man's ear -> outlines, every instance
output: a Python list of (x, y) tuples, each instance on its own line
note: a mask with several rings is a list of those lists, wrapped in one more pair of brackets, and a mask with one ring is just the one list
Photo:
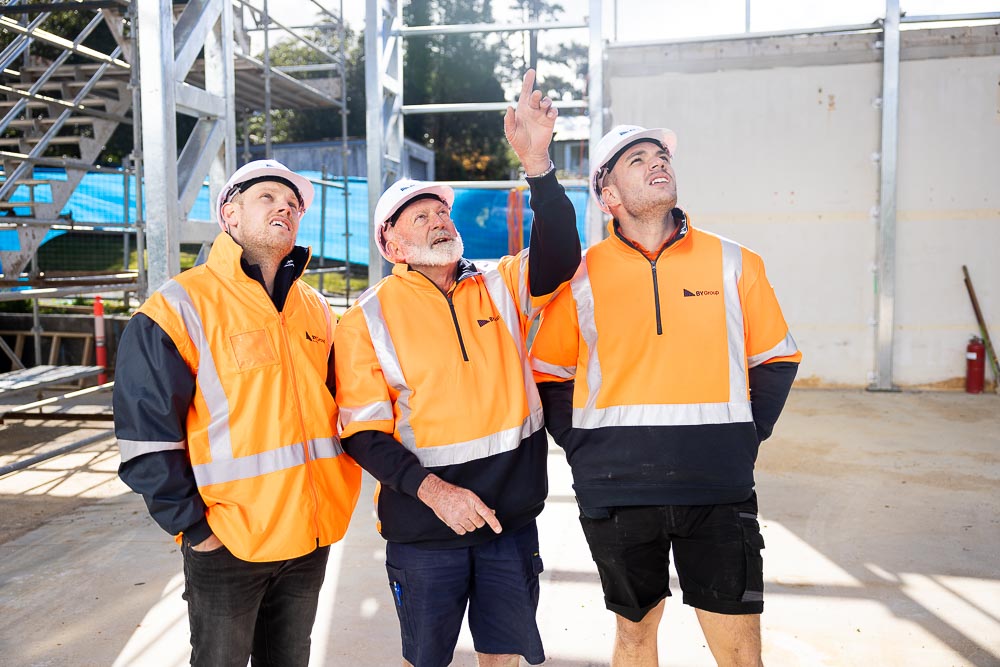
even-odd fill
[(227, 230), (238, 226), (238, 215), (236, 214), (237, 206), (234, 202), (225, 202), (220, 209), (220, 214)]
[(612, 185), (605, 185), (601, 191), (601, 197), (608, 208), (622, 204), (617, 189), (617, 188)]
[(401, 247), (394, 241), (386, 237), (386, 249), (387, 253), (392, 259), (393, 263), (402, 263), (406, 261), (406, 259)]

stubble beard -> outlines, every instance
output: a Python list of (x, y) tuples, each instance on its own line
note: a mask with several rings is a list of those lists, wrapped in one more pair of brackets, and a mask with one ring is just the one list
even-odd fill
[(290, 240), (281, 239), (269, 235), (265, 230), (259, 234), (241, 235), (241, 238), (235, 239), (243, 249), (243, 257), (252, 264), (266, 264), (279, 262), (291, 252), (294, 247), (294, 238)]

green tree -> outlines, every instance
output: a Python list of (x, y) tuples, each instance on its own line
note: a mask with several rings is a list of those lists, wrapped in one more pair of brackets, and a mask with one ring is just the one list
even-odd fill
[[(505, 68), (511, 77), (517, 77), (518, 73), (529, 67), (535, 68), (538, 73), (537, 87), (554, 99), (559, 100), (565, 97), (578, 100), (586, 97), (589, 54), (589, 46), (579, 42), (560, 43), (552, 53), (543, 53), (539, 51), (537, 39), (538, 31), (531, 31), (528, 37), (527, 51), (520, 58), (510, 57), (505, 62)], [(513, 0), (509, 8), (518, 12), (525, 22), (548, 22), (559, 21), (565, 13), (563, 6), (557, 3), (546, 0)], [(581, 109), (563, 113), (584, 113)], [(547, 64), (556, 66), (555, 71)]]
[[(417, 104), (503, 101), (504, 93), (498, 74), (504, 53), (503, 45), (478, 33), (407, 38), (404, 65), (404, 104)], [(436, 176), (443, 180), (488, 180), (505, 178), (510, 174), (511, 160), (502, 128), (502, 116), (496, 112), (465, 112), (408, 116), (405, 125), (405, 135), (434, 149), (436, 157)], [(412, 0), (404, 9), (404, 23), (411, 26), (486, 23), (493, 22), (491, 0)]]
[[(340, 138), (342, 129), (338, 106), (318, 109), (276, 110), (272, 111), (272, 140), (276, 142), (298, 142), (326, 140)], [(348, 119), (347, 136), (365, 136), (364, 59), (363, 35), (346, 27), (345, 31), (346, 55), (346, 76)], [(298, 40), (287, 40), (272, 46), (270, 50), (270, 59), (273, 67), (315, 64), (329, 62), (324, 55)], [(311, 30), (306, 36), (309, 40), (336, 55), (340, 50), (339, 35), (335, 30)], [(260, 110), (254, 110), (248, 122), (251, 143), (264, 143), (264, 115)], [(336, 70), (331, 71), (295, 73), (294, 77), (306, 80), (340, 76)], [(238, 139), (242, 141), (243, 126), (238, 129)], [(259, 53), (258, 58), (263, 60), (263, 55)]]

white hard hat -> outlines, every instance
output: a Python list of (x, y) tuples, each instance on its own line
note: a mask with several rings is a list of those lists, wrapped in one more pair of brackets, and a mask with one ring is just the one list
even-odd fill
[(308, 209), (314, 198), (314, 187), (308, 179), (294, 172), (276, 160), (270, 159), (252, 161), (239, 168), (229, 179), (218, 195), (216, 210), (219, 226), (226, 232), (226, 227), (221, 211), (223, 204), (229, 201), (236, 192), (244, 189), (239, 187), (249, 181), (266, 180), (277, 180), (284, 181), (289, 184), (299, 197), (303, 214)]
[(672, 158), (675, 153), (677, 139), (676, 134), (671, 130), (664, 128), (647, 129), (639, 126), (631, 125), (618, 125), (602, 137), (590, 161), (590, 179), (591, 193), (599, 207), (606, 213), (611, 213), (599, 194), (604, 178), (611, 169), (606, 169), (609, 162), (613, 161), (623, 149), (632, 144), (642, 140), (651, 140), (659, 144), (668, 151)]
[(453, 205), (455, 197), (454, 190), (449, 186), (430, 182), (407, 179), (401, 179), (392, 184), (380, 197), (376, 205), (373, 222), (374, 239), (381, 255), (388, 261), (393, 261), (387, 254), (384, 232), (388, 227), (389, 220), (409, 202), (420, 195), (427, 194), (435, 195), (444, 201), (450, 209)]

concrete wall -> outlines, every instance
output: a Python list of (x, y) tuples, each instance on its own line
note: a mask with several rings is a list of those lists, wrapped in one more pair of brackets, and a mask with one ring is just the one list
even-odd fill
[[(610, 47), (605, 86), (611, 123), (672, 127), (680, 136), (675, 162), (681, 207), (690, 212), (694, 224), (731, 238), (761, 253), (793, 333), (805, 355), (799, 376), (800, 383), (866, 386), (875, 363), (875, 274), (879, 177), (881, 68), (878, 33)], [(1000, 343), (1000, 33), (996, 25), (971, 28), (907, 31), (902, 34), (893, 380), (900, 386), (960, 386), (965, 372), (965, 345), (978, 328), (962, 280), (961, 265), (968, 265), (995, 343)]]

